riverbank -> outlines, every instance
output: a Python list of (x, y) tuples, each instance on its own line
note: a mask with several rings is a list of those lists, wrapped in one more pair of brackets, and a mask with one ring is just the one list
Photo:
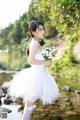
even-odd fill
[(12, 71), (4, 70), (0, 69), (0, 73), (16, 73), (18, 71)]
[[(32, 115), (32, 120), (80, 120), (80, 100), (76, 94), (72, 92), (68, 92), (70, 93), (61, 93), (64, 95), (61, 95), (60, 99), (54, 104), (43, 106), (41, 103), (41, 101), (37, 101), (36, 104), (37, 106)], [(66, 101), (68, 97), (68, 99), (70, 100)]]

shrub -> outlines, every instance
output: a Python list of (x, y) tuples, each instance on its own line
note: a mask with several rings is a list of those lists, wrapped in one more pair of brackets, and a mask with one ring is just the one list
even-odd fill
[(7, 64), (4, 62), (0, 62), (0, 69), (5, 70), (7, 69)]
[(16, 63), (12, 65), (11, 69), (14, 70), (19, 70), (30, 67), (30, 66), (31, 65), (27, 64), (27, 60), (26, 56), (23, 56), (20, 60), (16, 61)]

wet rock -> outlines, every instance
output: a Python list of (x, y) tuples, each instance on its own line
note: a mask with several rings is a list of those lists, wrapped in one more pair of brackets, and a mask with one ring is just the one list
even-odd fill
[(4, 107), (0, 107), (0, 113), (3, 112), (11, 113), (12, 111), (11, 110)]
[(61, 89), (65, 92), (70, 92), (71, 90), (69, 86), (65, 86)]
[(74, 93), (79, 94), (80, 94), (80, 91), (77, 91)]
[(2, 105), (2, 102), (0, 98), (0, 105)]
[(4, 104), (8, 105), (14, 102), (13, 101), (12, 99), (11, 99), (4, 99)]
[(14, 102), (11, 97), (10, 95), (5, 95), (5, 97), (2, 97), (1, 100), (2, 104), (4, 104), (8, 105)]
[(2, 112), (1, 111), (0, 116), (2, 119), (6, 119), (7, 117), (7, 112)]
[(22, 111), (24, 108), (24, 104), (23, 104), (18, 108), (18, 112)]
[(9, 86), (9, 82), (4, 82), (1, 87), (2, 87), (3, 93), (6, 94), (7, 94), (7, 90)]
[(0, 98), (4, 97), (4, 94), (2, 88), (0, 86)]
[(4, 93), (3, 93), (1, 94), (0, 95), (0, 99), (6, 96), (5, 95)]
[(1, 87), (0, 88), (0, 93), (3, 93), (3, 91)]
[(3, 88), (2, 89), (4, 94), (6, 95), (7, 93), (7, 89), (9, 88), (5, 87)]
[(63, 101), (68, 102), (70, 102), (70, 100), (71, 99), (67, 98)]

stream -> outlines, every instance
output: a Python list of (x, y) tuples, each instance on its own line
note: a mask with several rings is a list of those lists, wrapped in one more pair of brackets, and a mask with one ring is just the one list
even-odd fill
[[(57, 105), (46, 106), (44, 107), (38, 100), (37, 105), (38, 107), (36, 108), (35, 113), (34, 113), (32, 118), (34, 119), (32, 120), (50, 120), (48, 119), (53, 120), (80, 120), (80, 95), (77, 96), (79, 97), (77, 97), (75, 92), (71, 92), (65, 93), (64, 91), (63, 97), (58, 101), (59, 102), (55, 104)], [(22, 120), (22, 111), (20, 112), (18, 112), (18, 108), (20, 108), (20, 105), (16, 103), (15, 103), (8, 105), (2, 104), (0, 107), (4, 107), (9, 109), (13, 111), (12, 112), (7, 114), (7, 118), (6, 119), (0, 118), (0, 120)], [(8, 81), (12, 79), (12, 75), (17, 72), (15, 71), (1, 71), (0, 74), (0, 85), (4, 84), (3, 83)], [(70, 102), (65, 102), (65, 98), (69, 98), (70, 100)], [(58, 117), (61, 116), (62, 116), (62, 119)], [(48, 113), (46, 112), (49, 111)], [(58, 116), (57, 118), (55, 117)], [(44, 110), (44, 114), (43, 112)]]
[(13, 103), (15, 104), (7, 105), (4, 104), (0, 107), (4, 107), (11, 110), (12, 112), (11, 113), (7, 113), (7, 118), (3, 119), (4, 118), (0, 118), (0, 120), (22, 120), (22, 112), (18, 112), (18, 107), (19, 109), (20, 105)]
[[(22, 120), (22, 112), (18, 112), (18, 108), (21, 106), (16, 103), (14, 103), (9, 105), (2, 104), (0, 107), (4, 107), (11, 110), (12, 112), (11, 113), (7, 113), (7, 118), (3, 119), (4, 118), (0, 118), (0, 120)], [(15, 71), (6, 71), (0, 70), (0, 85), (4, 84), (3, 83), (12, 79), (12, 75), (17, 72)]]

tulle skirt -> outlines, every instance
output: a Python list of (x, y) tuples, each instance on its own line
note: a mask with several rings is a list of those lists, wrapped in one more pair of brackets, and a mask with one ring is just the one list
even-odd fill
[(8, 90), (8, 94), (12, 95), (10, 96), (15, 96), (16, 98), (18, 97), (22, 97), (24, 102), (27, 101), (33, 101), (33, 102), (37, 100), (37, 99), (41, 99), (44, 105), (45, 104), (51, 104), (56, 101), (59, 97), (59, 89), (54, 79), (49, 72), (42, 68), (36, 67), (32, 67), (24, 69), (22, 71), (18, 72), (14, 75), (13, 74), (13, 78), (10, 82), (10, 84)]

